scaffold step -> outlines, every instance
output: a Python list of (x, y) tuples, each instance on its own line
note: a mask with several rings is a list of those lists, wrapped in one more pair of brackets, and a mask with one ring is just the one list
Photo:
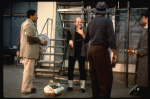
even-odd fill
[[(60, 20), (63, 22), (74, 22), (74, 20)], [(83, 24), (85, 21), (82, 21)]]
[(65, 41), (67, 39), (49, 39), (52, 41)]
[(57, 2), (58, 5), (63, 6), (82, 6), (83, 4), (83, 2)]
[(34, 70), (36, 71), (34, 72), (53, 72), (54, 71), (56, 73), (60, 72), (59, 71), (59, 70), (47, 69), (38, 68)]
[(47, 47), (59, 48), (65, 48), (67, 46), (49, 46)]
[(44, 63), (55, 64), (59, 64), (63, 63), (62, 59), (61, 61), (54, 61), (56, 62), (52, 61), (40, 60), (39, 59), (38, 63)]
[[(71, 15), (82, 15), (82, 12), (59, 12), (60, 14)], [(84, 12), (83, 13), (84, 15)]]
[(44, 52), (43, 55), (60, 55), (60, 56), (65, 54), (63, 53), (50, 53)]
[(82, 11), (82, 8), (75, 8), (73, 9), (58, 9), (56, 10), (60, 12), (63, 11)]

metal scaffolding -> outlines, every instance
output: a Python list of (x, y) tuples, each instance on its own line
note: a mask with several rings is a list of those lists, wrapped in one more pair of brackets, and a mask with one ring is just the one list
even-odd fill
[[(145, 11), (143, 10), (148, 10), (148, 6), (147, 8), (131, 8), (130, 3), (131, 2), (127, 2), (127, 8), (120, 9), (119, 5), (119, 1), (118, 4), (117, 10), (115, 6), (115, 8), (109, 8), (112, 9), (108, 16), (108, 17), (112, 15), (113, 17), (114, 15), (115, 19), (116, 22), (116, 17), (123, 17), (126, 15), (118, 15), (116, 14), (120, 11), (121, 13), (125, 13), (128, 15), (125, 18), (125, 19), (127, 22), (127, 24), (125, 24), (126, 30), (123, 35), (119, 39), (119, 35), (118, 38), (118, 39), (116, 43), (118, 48), (119, 48), (122, 43), (123, 45), (123, 42), (125, 42), (124, 45), (124, 49), (125, 47), (123, 54), (124, 52), (124, 62), (126, 69), (125, 73), (126, 75), (126, 87), (128, 87), (128, 71), (129, 57), (127, 51), (124, 51), (128, 49), (129, 49), (130, 39), (129, 41), (130, 37), (131, 31), (136, 25), (140, 20), (141, 18), (142, 17), (136, 18), (135, 15), (131, 15), (134, 14), (134, 12), (130, 12), (133, 10), (140, 10)], [(95, 17), (95, 13), (93, 12), (92, 11), (92, 7), (91, 9), (90, 5), (85, 8), (83, 5), (84, 2), (79, 2), (73, 3), (75, 2), (70, 3), (72, 2), (67, 3), (63, 2), (59, 2), (56, 4), (63, 6), (67, 6), (65, 5), (72, 6), (81, 6), (80, 8), (74, 9), (59, 9), (57, 10), (59, 13), (61, 17), (61, 21), (63, 26), (64, 33), (63, 36), (64, 39), (66, 35), (65, 34), (65, 30), (70, 28), (66, 27), (66, 22), (75, 22), (72, 20), (63, 20), (63, 16), (66, 15), (81, 15), (81, 16), (83, 20), (84, 26), (87, 26), (89, 21), (93, 19)], [(3, 18), (8, 17), (24, 17), (27, 15), (24, 13), (12, 13), (12, 5), (10, 2), (10, 14), (3, 14)], [(115, 34), (118, 35), (120, 34), (118, 32), (121, 27), (122, 22), (119, 23), (119, 25), (117, 24), (116, 24), (117, 22), (114, 23), (115, 26), (117, 26), (118, 25), (118, 29), (115, 27)], [(130, 21), (131, 16), (133, 16), (133, 17), (136, 21), (130, 28), (130, 23), (131, 19)], [(29, 3), (29, 10), (30, 8), (30, 1)], [(135, 13), (135, 14), (139, 15), (137, 14), (141, 15), (139, 13)], [(10, 24), (10, 30), (12, 27)], [(10, 39), (11, 37), (11, 32), (10, 34)], [(10, 44), (11, 46), (11, 42), (9, 42)], [(45, 24), (44, 27), (46, 24), (45, 22)], [(136, 70), (135, 73), (137, 72)], [(10, 22), (11, 23), (11, 19)], [(123, 40), (124, 39), (126, 40)], [(65, 52), (66, 54), (66, 51)]]

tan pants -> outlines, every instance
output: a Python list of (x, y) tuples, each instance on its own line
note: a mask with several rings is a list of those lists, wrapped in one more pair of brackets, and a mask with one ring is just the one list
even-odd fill
[(35, 62), (35, 60), (33, 59), (24, 58), (23, 61), (24, 59), (24, 69), (23, 76), (22, 87), (21, 92), (30, 92), (31, 90), (32, 87), (33, 89), (32, 80), (33, 74)]

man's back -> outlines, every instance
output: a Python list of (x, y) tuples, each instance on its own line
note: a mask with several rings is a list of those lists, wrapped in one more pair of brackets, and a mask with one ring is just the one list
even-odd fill
[(101, 44), (107, 48), (110, 46), (111, 48), (115, 48), (116, 50), (116, 40), (114, 39), (115, 37), (114, 32), (113, 25), (111, 20), (105, 17), (101, 16), (99, 16), (95, 17), (91, 22), (89, 22), (88, 28), (87, 32), (88, 30), (88, 35), (90, 39), (90, 44), (94, 44), (93, 45), (97, 44)]

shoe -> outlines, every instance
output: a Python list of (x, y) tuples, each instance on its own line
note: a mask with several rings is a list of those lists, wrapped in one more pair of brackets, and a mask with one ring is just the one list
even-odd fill
[(84, 93), (85, 91), (85, 89), (81, 88), (81, 92)]
[(34, 93), (36, 92), (36, 88), (31, 88), (31, 92), (35, 92)]
[(29, 94), (36, 93), (36, 88), (32, 88), (30, 92), (22, 92), (22, 94)]
[(66, 90), (71, 91), (73, 90), (73, 87), (67, 87), (69, 88)]
[(136, 92), (139, 92), (140, 87), (137, 85), (135, 86), (130, 90), (129, 95), (131, 95)]

